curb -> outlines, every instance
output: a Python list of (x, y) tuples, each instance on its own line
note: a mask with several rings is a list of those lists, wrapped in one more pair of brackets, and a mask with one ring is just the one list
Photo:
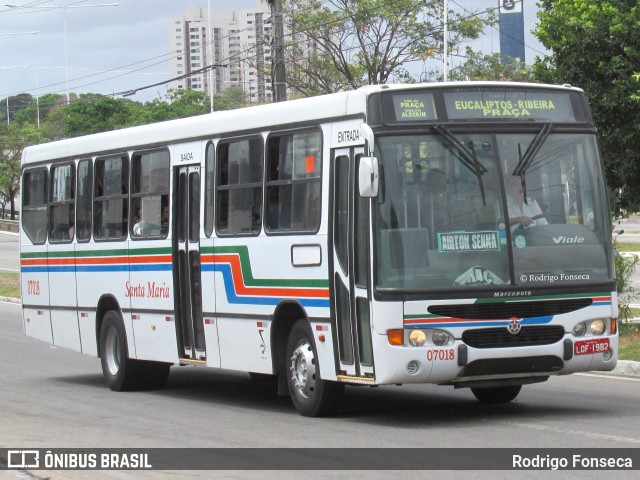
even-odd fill
[(634, 361), (619, 360), (615, 369), (609, 372), (601, 372), (603, 371), (592, 372), (590, 373), (608, 375), (612, 376), (635, 377), (640, 377), (640, 362)]
[(3, 302), (10, 303), (21, 304), (21, 299), (19, 298), (8, 297), (4, 297), (0, 296), (0, 301)]

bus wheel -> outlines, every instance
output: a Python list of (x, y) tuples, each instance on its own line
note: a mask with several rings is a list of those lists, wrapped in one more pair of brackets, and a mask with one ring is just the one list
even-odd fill
[(117, 311), (111, 310), (106, 313), (101, 326), (100, 335), (100, 349), (102, 370), (105, 382), (112, 391), (124, 391), (133, 389), (139, 378), (140, 369), (136, 362), (128, 358), (126, 334), (121, 315)]
[(126, 334), (121, 316), (117, 311), (113, 310), (106, 313), (101, 326), (100, 339), (101, 364), (106, 384), (114, 391), (124, 391), (138, 389), (152, 390), (165, 388), (168, 378), (171, 364), (162, 362), (142, 361), (128, 358)]
[(471, 388), (473, 394), (480, 402), (493, 404), (506, 403), (510, 402), (516, 398), (521, 390), (522, 386), (520, 384), (515, 386), (494, 387), (486, 388)]
[(318, 364), (317, 355), (312, 335), (306, 320), (300, 319), (294, 325), (288, 337), (286, 354), (288, 369), (286, 373), (288, 386), (291, 398), (295, 407), (302, 415), (311, 417), (327, 415), (336, 411), (341, 400), (344, 386), (336, 382), (321, 380)]

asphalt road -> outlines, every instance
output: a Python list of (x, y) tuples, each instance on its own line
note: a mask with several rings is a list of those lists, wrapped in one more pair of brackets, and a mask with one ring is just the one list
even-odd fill
[(6, 270), (19, 271), (19, 239), (17, 235), (4, 232), (0, 232), (0, 271)]
[[(253, 381), (246, 374), (193, 367), (173, 367), (167, 389), (154, 392), (113, 393), (103, 385), (99, 360), (23, 336), (19, 304), (0, 303), (0, 447), (12, 448), (209, 447), (341, 447), (392, 448), (437, 447), (542, 448), (567, 447), (580, 448), (640, 448), (640, 378), (582, 375), (554, 378), (542, 384), (525, 386), (516, 401), (508, 405), (488, 406), (477, 403), (469, 391), (431, 385), (348, 388), (340, 412), (334, 418), (311, 419), (298, 416), (288, 398), (276, 396), (274, 383)], [(107, 471), (99, 472), (37, 471), (34, 478), (65, 479), (256, 478), (299, 479), (301, 472), (289, 471), (279, 472), (217, 471), (197, 472), (141, 472)], [(367, 472), (315, 471), (305, 473), (316, 478), (432, 478), (436, 472), (389, 471)], [(0, 235), (0, 268), (18, 269), (17, 236)], [(514, 472), (445, 472), (446, 478), (514, 478)], [(562, 478), (601, 478), (603, 472), (565, 471)], [(33, 478), (22, 472), (0, 471), (0, 479)], [(543, 472), (518, 472), (518, 478), (542, 478)], [(633, 478), (630, 472), (616, 472), (614, 476)]]
[[(339, 414), (333, 418), (309, 419), (296, 414), (287, 397), (276, 397), (274, 383), (253, 381), (245, 374), (192, 367), (173, 367), (167, 389), (161, 391), (120, 393), (111, 392), (102, 383), (99, 360), (60, 348), (23, 336), (19, 304), (1, 303), (0, 308), (0, 376), (3, 385), (0, 398), (0, 442), (5, 448), (212, 447), (493, 447), (514, 448), (527, 447), (640, 448), (640, 379), (589, 375), (577, 375), (552, 379), (542, 384), (526, 386), (514, 403), (498, 406), (485, 406), (475, 401), (469, 391), (431, 385), (375, 388), (349, 387)], [(300, 472), (127, 472), (58, 472), (46, 472), (46, 478), (300, 478)], [(388, 472), (371, 472), (362, 476), (353, 472), (306, 472), (314, 478), (389, 478)], [(447, 478), (513, 478), (513, 472), (504, 471), (485, 476), (476, 472), (447, 472)], [(427, 478), (415, 472), (393, 472), (393, 478)], [(589, 478), (591, 472), (565, 472), (564, 478)], [(10, 472), (0, 472), (0, 478), (14, 478)], [(517, 477), (528, 478), (532, 472), (519, 472)]]

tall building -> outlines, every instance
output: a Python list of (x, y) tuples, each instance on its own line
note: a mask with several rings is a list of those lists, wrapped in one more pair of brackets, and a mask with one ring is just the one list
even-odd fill
[[(249, 101), (253, 103), (271, 102), (272, 90), (270, 72), (272, 58), (270, 43), (272, 29), (270, 7), (266, 1), (256, 0), (256, 8), (230, 11), (211, 11), (211, 33), (213, 41), (209, 38), (209, 18), (207, 8), (192, 7), (187, 9), (183, 16), (174, 16), (169, 18), (169, 49), (177, 52), (170, 65), (172, 77), (183, 76), (204, 68), (212, 63), (226, 66), (214, 68), (214, 92), (221, 92), (232, 86), (238, 86), (243, 88)], [(190, 89), (209, 93), (210, 76), (208, 70), (170, 83), (169, 89)]]
[(502, 58), (508, 57), (512, 57), (523, 62), (525, 61), (524, 21), (523, 10), (523, 0), (500, 0), (499, 28), (500, 34), (500, 52)]

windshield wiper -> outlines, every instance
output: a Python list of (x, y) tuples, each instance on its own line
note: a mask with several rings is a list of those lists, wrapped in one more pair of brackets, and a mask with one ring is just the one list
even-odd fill
[(455, 137), (451, 133), (447, 128), (442, 125), (434, 125), (432, 128), (451, 146), (455, 149), (459, 156), (460, 161), (470, 170), (475, 174), (478, 180), (483, 203), (484, 206), (486, 203), (484, 185), (482, 179), (482, 175), (488, 171), (479, 161), (476, 156), (474, 151), (469, 148)]
[(525, 178), (526, 172), (534, 158), (537, 154), (551, 132), (553, 125), (549, 123), (543, 126), (541, 130), (527, 148), (524, 154), (520, 156), (520, 145), (518, 145), (519, 160), (517, 165), (512, 174), (514, 176), (519, 176), (521, 179), (523, 187), (524, 200), (527, 204), (526, 197), (527, 199), (526, 190), (526, 182)]

